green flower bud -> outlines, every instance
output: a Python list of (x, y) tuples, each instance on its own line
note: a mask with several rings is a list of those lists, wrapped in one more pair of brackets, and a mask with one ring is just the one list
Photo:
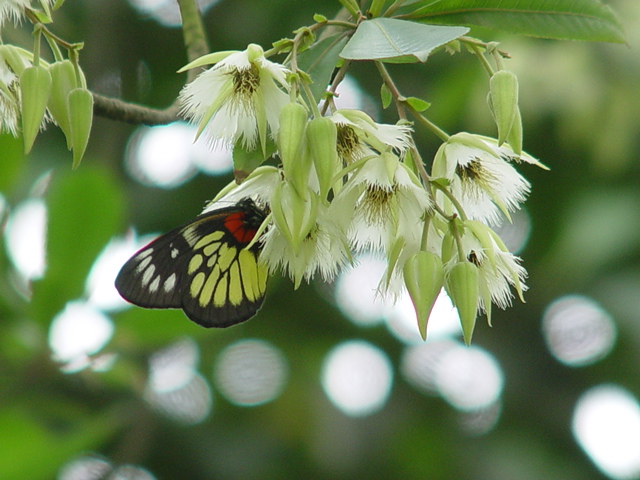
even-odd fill
[(67, 142), (67, 146), (70, 150), (72, 147), (70, 119), (68, 104), (68, 96), (71, 91), (78, 86), (76, 79), (75, 70), (72, 61), (65, 60), (51, 65), (49, 69), (52, 81), (51, 88), (51, 93), (48, 104), (49, 111), (58, 125), (65, 135)]
[(506, 140), (511, 130), (515, 120), (518, 109), (518, 86), (517, 77), (511, 72), (505, 70), (501, 70), (493, 74), (490, 80), (490, 86), (489, 103), (495, 119), (498, 129), (498, 146), (502, 145)]
[(307, 139), (310, 153), (313, 160), (319, 183), (320, 189), (320, 199), (326, 200), (328, 192), (332, 185), (332, 180), (339, 168), (337, 149), (337, 126), (332, 120), (326, 117), (317, 117), (308, 122), (307, 129)]
[(29, 52), (20, 48), (10, 45), (0, 45), (0, 59), (4, 61), (17, 76), (20, 76), (23, 72), (30, 64), (28, 57)]
[(68, 104), (70, 120), (71, 140), (73, 151), (73, 169), (77, 168), (79, 165), (86, 149), (90, 134), (93, 116), (93, 96), (87, 89), (77, 88), (68, 93)]
[(307, 189), (300, 193), (289, 182), (285, 181), (277, 184), (274, 190), (270, 204), (275, 224), (278, 229), (291, 245), (294, 252), (298, 252), (300, 245), (310, 232), (316, 222), (318, 203), (318, 198), (315, 193)]
[(454, 265), (447, 276), (445, 285), (447, 292), (458, 312), (463, 332), (463, 337), (466, 344), (470, 345), (473, 332), (475, 325), (479, 301), (479, 275), (478, 268), (472, 263), (464, 261)]
[(426, 340), (427, 325), (430, 314), (437, 298), (443, 286), (444, 280), (443, 265), (440, 257), (430, 252), (425, 251), (421, 251), (407, 260), (403, 269), (403, 275), (405, 284), (415, 309), (419, 330), (423, 340)]
[(294, 186), (301, 193), (307, 186), (310, 166), (309, 157), (303, 150), (303, 141), (305, 137), (305, 130), (307, 125), (308, 115), (306, 108), (302, 105), (298, 103), (289, 103), (282, 108), (280, 115), (278, 135), (278, 149), (285, 176)]
[(519, 156), (522, 154), (523, 138), (523, 129), (521, 116), (519, 108), (518, 108), (511, 128), (506, 138), (509, 145), (515, 154)]
[(20, 76), (22, 128), (25, 154), (29, 153), (42, 124), (48, 102), (51, 86), (51, 75), (45, 66), (39, 66), (32, 66), (25, 69)]

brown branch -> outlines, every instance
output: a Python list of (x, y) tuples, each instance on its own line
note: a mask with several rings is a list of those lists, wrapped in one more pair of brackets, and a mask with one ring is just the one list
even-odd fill
[(99, 94), (93, 93), (94, 101), (94, 115), (103, 117), (132, 124), (157, 125), (165, 125), (179, 120), (179, 105), (176, 103), (165, 109), (161, 110), (127, 102), (114, 98), (106, 97)]

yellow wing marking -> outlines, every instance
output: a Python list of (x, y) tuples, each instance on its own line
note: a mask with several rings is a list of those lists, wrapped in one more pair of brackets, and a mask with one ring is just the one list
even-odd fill
[(187, 273), (191, 276), (195, 271), (199, 269), (203, 261), (203, 256), (199, 254), (195, 254), (191, 259), (188, 266)]
[(223, 275), (220, 279), (216, 287), (213, 298), (214, 305), (218, 307), (223, 306), (227, 301), (228, 277)]
[(206, 307), (210, 303), (211, 303), (215, 287), (219, 281), (221, 274), (220, 268), (216, 265), (215, 265), (205, 282), (199, 297), (199, 303), (202, 307)]
[(193, 278), (191, 282), (190, 289), (190, 294), (194, 299), (198, 296), (204, 284), (206, 276), (204, 272), (198, 272)]
[(193, 247), (193, 249), (197, 250), (218, 241), (224, 236), (224, 232), (220, 231), (215, 231), (201, 238)]

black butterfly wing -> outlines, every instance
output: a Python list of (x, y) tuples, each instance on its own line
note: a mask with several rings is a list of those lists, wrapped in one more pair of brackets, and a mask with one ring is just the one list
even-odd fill
[(194, 221), (161, 236), (135, 254), (122, 268), (116, 279), (116, 288), (125, 299), (132, 303), (145, 308), (181, 308), (191, 320), (205, 327), (224, 327), (239, 323), (252, 317), (262, 305), (266, 290), (267, 272), (266, 267), (258, 262), (259, 248), (257, 243), (249, 249), (244, 248), (249, 244), (264, 216), (252, 202), (211, 212), (197, 217)]

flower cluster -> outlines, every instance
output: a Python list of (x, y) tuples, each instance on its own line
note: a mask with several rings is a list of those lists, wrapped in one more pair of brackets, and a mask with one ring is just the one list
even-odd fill
[(328, 282), (360, 252), (377, 252), (387, 259), (387, 268), (378, 289), (381, 294), (396, 294), (405, 287), (413, 300), (421, 333), (425, 337), (428, 316), (440, 290), (445, 287), (460, 315), (465, 341), (470, 342), (477, 314), (484, 312), (490, 322), (492, 304), (504, 309), (511, 304), (512, 288), (521, 300), (525, 289), (526, 271), (491, 228), (521, 206), (531, 187), (513, 166), (517, 162), (541, 165), (534, 158), (495, 139), (463, 133), (450, 136), (438, 150), (429, 173), (424, 169), (413, 142), (410, 125), (379, 124), (362, 111), (333, 109), (329, 115), (321, 115), (316, 106), (298, 96), (300, 76), (292, 75), (286, 67), (269, 61), (260, 47), (251, 44), (246, 51), (210, 54), (184, 68), (214, 64), (182, 90), (183, 112), (215, 143), (220, 141), (251, 150), (273, 141), (280, 165), (256, 167), (241, 184), (231, 183), (205, 210), (250, 197), (270, 211), (263, 227), (261, 259), (273, 273), (279, 270), (290, 276), (296, 286), (318, 274)]
[(74, 61), (64, 59), (48, 63), (23, 49), (12, 45), (0, 45), (0, 133), (9, 133), (17, 137), (20, 132), (23, 138), (25, 153), (29, 153), (37, 136), (48, 123), (55, 122), (65, 135), (68, 148), (73, 151), (73, 168), (78, 166), (87, 146), (93, 118), (93, 96), (86, 87), (86, 81), (75, 54)]

